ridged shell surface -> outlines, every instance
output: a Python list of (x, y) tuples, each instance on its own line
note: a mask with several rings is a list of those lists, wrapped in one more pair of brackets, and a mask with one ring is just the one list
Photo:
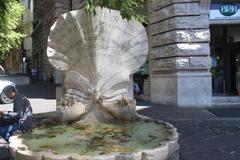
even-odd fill
[(51, 28), (50, 34), (48, 40), (48, 45), (47, 54), (50, 62), (56, 69), (65, 71), (65, 80), (64, 84), (66, 89), (74, 89), (80, 101), (90, 99), (96, 93), (104, 99), (112, 101), (113, 100), (119, 98), (120, 95), (127, 95), (129, 88), (129, 76), (139, 70), (139, 69), (146, 60), (148, 49), (148, 41), (145, 29), (140, 23), (133, 19), (129, 21), (122, 19), (119, 11), (111, 10), (104, 8), (96, 8), (96, 16), (91, 16), (84, 10), (71, 11), (59, 17), (55, 23)]

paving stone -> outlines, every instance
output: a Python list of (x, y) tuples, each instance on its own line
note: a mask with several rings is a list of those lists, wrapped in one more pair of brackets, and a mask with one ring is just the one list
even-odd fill
[(8, 145), (1, 137), (0, 140), (0, 160), (9, 160), (9, 158)]
[(239, 126), (235, 125), (237, 126), (231, 125), (233, 126), (219, 125), (217, 126), (209, 126), (209, 127), (215, 134), (220, 135), (233, 135), (237, 133), (240, 133), (240, 129)]
[(221, 118), (226, 117), (233, 118), (237, 118), (239, 117), (240, 119), (240, 108), (220, 108), (222, 109), (215, 108), (211, 108), (207, 110), (209, 111), (215, 115), (219, 117), (223, 117)]

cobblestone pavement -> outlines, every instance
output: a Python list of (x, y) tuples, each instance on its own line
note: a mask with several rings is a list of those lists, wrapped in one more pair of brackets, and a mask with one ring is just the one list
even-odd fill
[[(227, 106), (215, 109), (220, 112), (210, 112), (206, 109), (194, 108), (179, 108), (164, 106), (142, 102), (138, 102), (138, 113), (156, 119), (161, 119), (170, 122), (177, 128), (180, 135), (180, 150), (181, 160), (240, 160), (240, 117), (235, 111), (240, 111), (240, 106), (234, 106), (234, 108)], [(39, 82), (26, 86), (17, 86), (18, 90), (27, 96), (31, 102), (35, 114), (45, 112), (51, 112), (56, 110), (55, 95), (55, 85)], [(8, 160), (8, 151), (5, 146), (8, 145), (0, 138), (0, 160)], [(6, 105), (0, 104), (0, 109), (8, 110), (12, 108), (11, 104)], [(227, 115), (231, 115), (231, 113), (237, 115), (233, 117)], [(221, 113), (215, 115), (212, 113)]]

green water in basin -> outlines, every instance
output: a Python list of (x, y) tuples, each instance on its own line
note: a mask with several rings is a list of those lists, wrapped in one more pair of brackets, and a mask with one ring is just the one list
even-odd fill
[(112, 124), (94, 123), (77, 123), (69, 125), (62, 125), (43, 127), (33, 129), (33, 132), (25, 133), (20, 137), (23, 138), (23, 143), (27, 145), (30, 150), (38, 152), (39, 151), (47, 151), (56, 154), (76, 153), (80, 155), (100, 155), (114, 153), (128, 153), (143, 149), (151, 149), (155, 148), (159, 146), (160, 142), (167, 139), (170, 134), (164, 125), (153, 122), (134, 122), (130, 123), (116, 123)]

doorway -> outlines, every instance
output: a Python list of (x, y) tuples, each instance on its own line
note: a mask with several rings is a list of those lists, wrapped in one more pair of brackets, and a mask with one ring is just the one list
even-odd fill
[(225, 93), (228, 95), (240, 95), (237, 93), (240, 93), (240, 79), (239, 75), (240, 71), (240, 66), (239, 62), (240, 58), (240, 44), (239, 42), (234, 43), (234, 42), (226, 45), (226, 48), (224, 49), (225, 53), (224, 58), (224, 72), (225, 86)]
[(232, 96), (233, 95), (240, 95), (240, 33), (235, 31), (238, 30), (239, 32), (240, 26), (211, 26), (210, 31), (211, 29), (211, 41), (210, 45), (211, 51), (212, 66), (211, 69), (212, 77), (212, 81), (213, 95), (217, 96), (218, 95)]

